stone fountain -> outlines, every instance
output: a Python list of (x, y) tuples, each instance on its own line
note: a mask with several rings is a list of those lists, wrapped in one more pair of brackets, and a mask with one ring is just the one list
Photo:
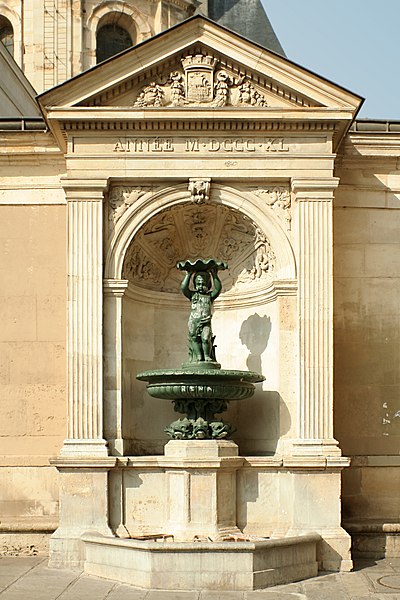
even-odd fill
[(189, 358), (180, 368), (145, 371), (137, 375), (138, 379), (148, 382), (147, 391), (153, 398), (173, 401), (176, 412), (186, 415), (164, 428), (171, 439), (165, 446), (164, 456), (156, 457), (165, 492), (165, 504), (168, 508), (163, 530), (145, 535), (129, 534), (122, 539), (88, 533), (83, 538), (86, 554), (85, 569), (87, 573), (121, 581), (144, 588), (194, 590), (208, 589), (221, 590), (251, 590), (317, 575), (316, 546), (320, 538), (317, 533), (271, 540), (264, 534), (245, 536), (237, 525), (236, 486), (237, 472), (245, 466), (245, 459), (239, 456), (238, 447), (229, 437), (235, 430), (232, 425), (216, 417), (227, 409), (229, 402), (249, 398), (254, 394), (255, 384), (264, 380), (264, 376), (255, 372), (222, 369), (215, 356), (215, 339), (211, 325), (213, 302), (221, 292), (222, 285), (217, 272), (227, 268), (226, 264), (213, 259), (178, 262), (177, 268), (186, 272), (181, 287), (182, 292), (191, 302), (188, 330)]

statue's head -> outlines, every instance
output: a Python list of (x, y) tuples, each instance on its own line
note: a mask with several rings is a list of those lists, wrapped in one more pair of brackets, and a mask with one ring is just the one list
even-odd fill
[(194, 285), (195, 289), (199, 292), (204, 293), (208, 292), (211, 288), (211, 280), (210, 273), (209, 273), (205, 271), (200, 271), (194, 274)]

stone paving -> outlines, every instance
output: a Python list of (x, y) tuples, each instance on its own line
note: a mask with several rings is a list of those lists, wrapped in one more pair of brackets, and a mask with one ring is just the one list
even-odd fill
[(111, 581), (66, 570), (47, 569), (47, 557), (0, 557), (0, 600), (400, 600), (400, 558), (374, 561), (358, 561), (353, 573), (336, 573), (322, 574), (315, 578), (297, 583), (278, 586), (264, 590), (244, 592), (192, 591), (171, 591), (141, 590)]

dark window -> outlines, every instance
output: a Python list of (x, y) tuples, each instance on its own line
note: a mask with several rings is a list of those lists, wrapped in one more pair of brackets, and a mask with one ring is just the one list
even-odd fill
[(96, 62), (98, 63), (128, 48), (133, 44), (132, 39), (128, 31), (118, 25), (111, 23), (100, 27), (97, 33)]
[(12, 26), (8, 19), (0, 15), (0, 40), (12, 56), (14, 55), (14, 34)]

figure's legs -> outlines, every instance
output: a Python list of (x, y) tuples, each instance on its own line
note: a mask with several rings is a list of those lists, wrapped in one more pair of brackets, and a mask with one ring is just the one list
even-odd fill
[(213, 360), (211, 355), (212, 351), (212, 336), (211, 327), (209, 326), (204, 326), (202, 331), (201, 333), (202, 347), (205, 361), (210, 362)]
[(198, 325), (195, 321), (189, 320), (188, 327), (189, 338), (188, 336), (189, 343), (189, 347), (191, 351), (191, 355), (194, 362), (203, 360), (202, 347), (202, 341), (200, 335), (198, 335)]
[(193, 352), (193, 356), (196, 362), (197, 361), (203, 361), (202, 344), (196, 339), (194, 339), (190, 338), (190, 342), (192, 346)]

